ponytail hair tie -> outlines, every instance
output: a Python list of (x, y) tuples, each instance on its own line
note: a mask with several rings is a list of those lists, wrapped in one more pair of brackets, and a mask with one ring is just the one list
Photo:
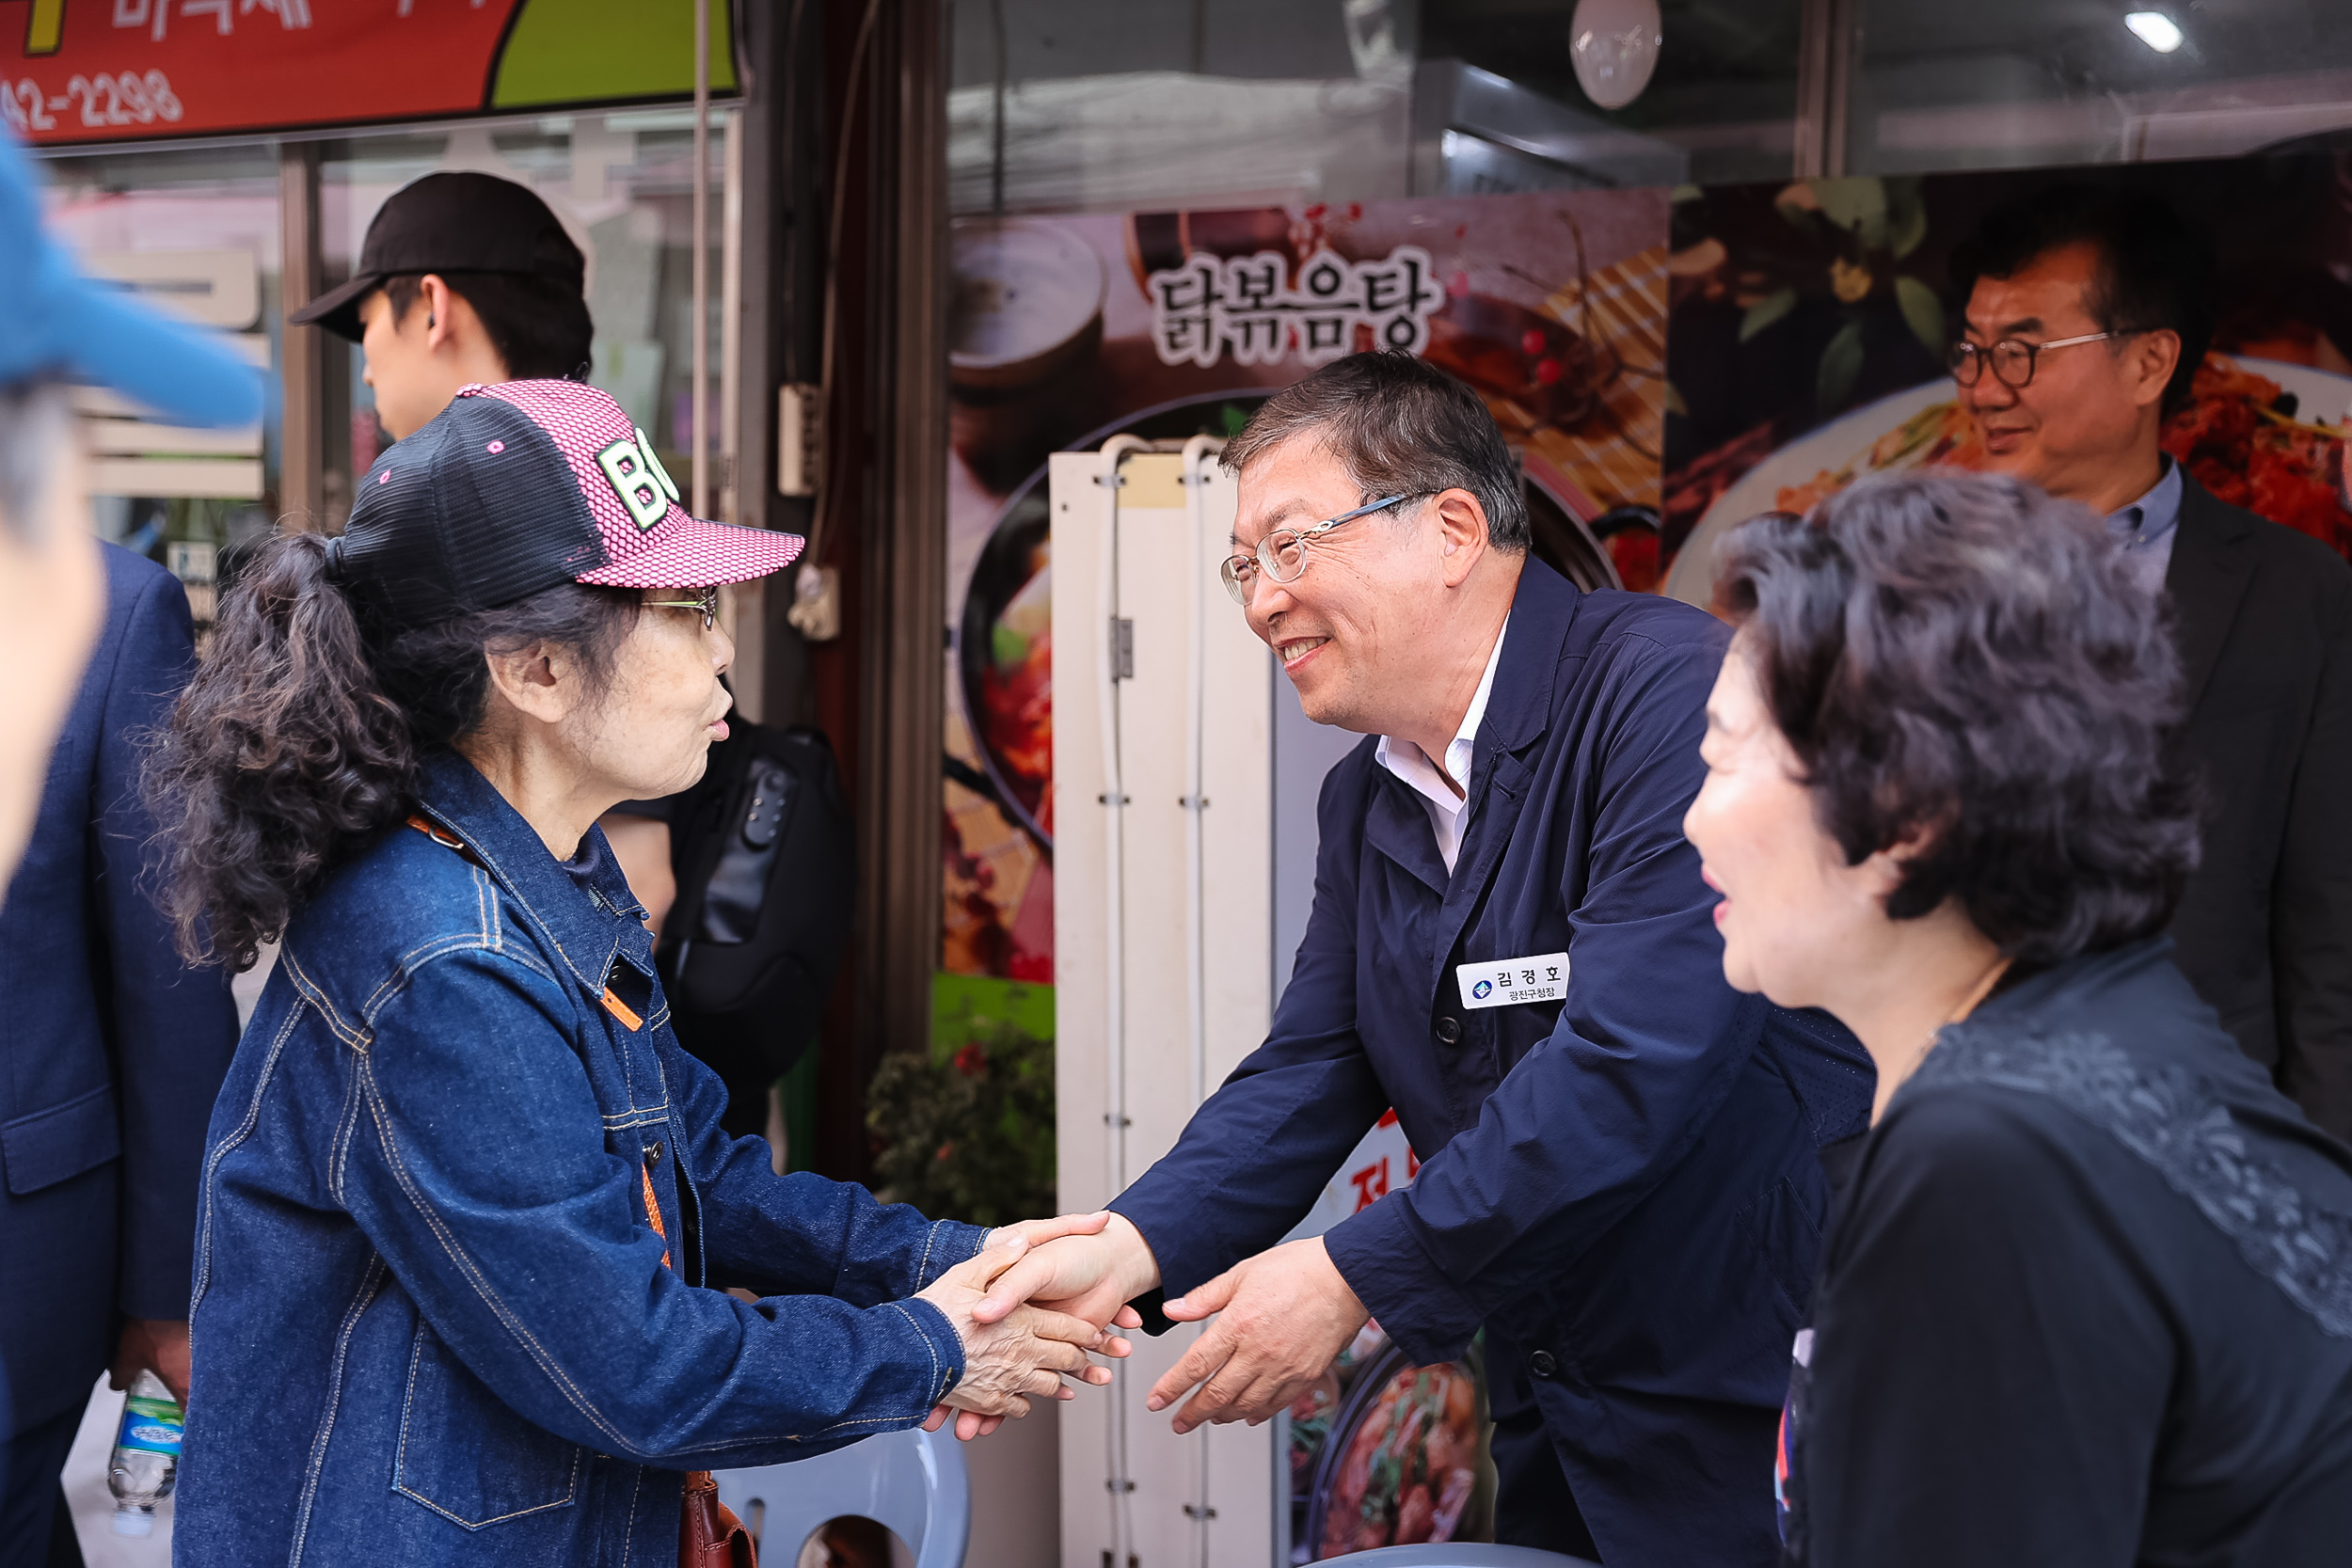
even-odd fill
[(328, 536), (324, 542), (323, 569), (326, 577), (339, 587), (343, 585), (346, 572), (345, 541), (342, 535)]

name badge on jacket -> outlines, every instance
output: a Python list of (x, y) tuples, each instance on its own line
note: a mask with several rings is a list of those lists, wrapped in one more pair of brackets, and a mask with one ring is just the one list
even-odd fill
[(1565, 951), (1540, 955), (1459, 965), (1456, 971), (1463, 1007), (1472, 1009), (1564, 1000), (1569, 971), (1569, 957)]

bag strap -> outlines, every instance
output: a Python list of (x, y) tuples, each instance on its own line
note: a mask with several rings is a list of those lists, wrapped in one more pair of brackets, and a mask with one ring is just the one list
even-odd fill
[[(679, 1553), (680, 1568), (756, 1568), (756, 1550), (738, 1517), (719, 1499), (715, 1481), (708, 1470), (687, 1472), (682, 1482)], [(647, 1217), (656, 1235), (663, 1241), (662, 1266), (675, 1271), (649, 1168), (641, 1164), (641, 1180)]]

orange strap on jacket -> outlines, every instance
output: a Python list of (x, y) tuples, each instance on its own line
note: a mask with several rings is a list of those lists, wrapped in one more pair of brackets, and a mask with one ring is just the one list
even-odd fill
[[(648, 1166), (640, 1166), (646, 1212), (653, 1228), (664, 1243), (662, 1262), (665, 1267), (674, 1267), (667, 1244), (667, 1238)], [(425, 834), (438, 844), (474, 858), (465, 843), (419, 814), (413, 814), (405, 819), (405, 825)], [(643, 1026), (643, 1019), (608, 986), (601, 998), (602, 1006), (630, 1031), (635, 1032)]]
[(664, 1243), (662, 1261), (664, 1267), (674, 1267), (668, 1248), (666, 1231), (660, 1212), (656, 1193), (651, 1181), (649, 1166), (641, 1165), (641, 1175), (646, 1212), (653, 1228)]
[(405, 820), (405, 825), (423, 833), (447, 847), (463, 851), (468, 847), (462, 840), (419, 814), (411, 814)]
[(457, 852), (470, 863), (478, 865), (482, 863), (478, 856), (463, 840), (419, 814), (412, 814), (405, 820), (405, 825), (426, 835), (436, 843)]

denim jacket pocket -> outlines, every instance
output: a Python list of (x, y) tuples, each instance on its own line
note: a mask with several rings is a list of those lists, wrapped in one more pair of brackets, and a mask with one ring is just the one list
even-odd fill
[(393, 1489), (469, 1530), (572, 1504), (578, 1495), (583, 1450), (516, 1414), (454, 1357), (429, 1326), (421, 1323), (416, 1330), (393, 1479)]

